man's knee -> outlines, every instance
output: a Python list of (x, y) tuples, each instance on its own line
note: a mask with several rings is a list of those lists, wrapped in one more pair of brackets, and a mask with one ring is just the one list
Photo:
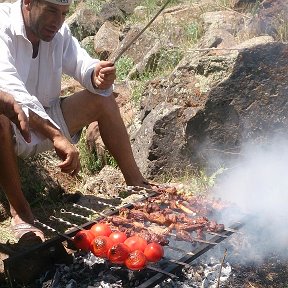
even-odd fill
[[(94, 109), (93, 109), (99, 117), (100, 120), (102, 116), (105, 116), (111, 114), (115, 114), (119, 109), (118, 105), (115, 98), (114, 94), (112, 94), (109, 96), (104, 96), (92, 94), (93, 95), (92, 97), (93, 105)], [(93, 101), (94, 99), (95, 101), (95, 102)]]

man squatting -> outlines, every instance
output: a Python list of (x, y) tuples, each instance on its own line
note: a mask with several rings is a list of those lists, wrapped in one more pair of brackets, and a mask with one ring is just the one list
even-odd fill
[[(79, 172), (80, 168), (79, 154), (74, 145), (79, 139), (82, 128), (95, 121), (98, 123), (101, 136), (105, 145), (117, 162), (123, 174), (127, 185), (145, 186), (146, 182), (139, 170), (134, 159), (127, 131), (119, 112), (118, 106), (112, 93), (114, 81), (116, 77), (116, 70), (113, 63), (91, 58), (72, 35), (68, 27), (64, 22), (72, 0), (19, 0), (14, 3), (0, 3), (0, 90), (12, 96), (19, 104), (29, 118), (29, 123), (31, 134), (31, 142), (27, 143), (15, 125), (5, 115), (0, 115), (1, 139), (0, 162), (0, 184), (10, 204), (11, 220), (11, 227), (15, 235), (19, 240), (22, 236), (26, 237), (32, 233), (44, 239), (42, 231), (33, 226), (34, 218), (31, 208), (22, 191), (17, 161), (17, 156), (25, 159), (47, 150), (54, 148), (61, 161), (58, 165), (62, 172), (68, 173), (74, 176)], [(60, 98), (62, 73), (75, 78), (85, 89), (64, 99)]]

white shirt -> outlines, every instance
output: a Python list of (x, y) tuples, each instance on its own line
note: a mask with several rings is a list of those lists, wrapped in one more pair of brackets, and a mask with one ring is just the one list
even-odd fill
[(72, 36), (68, 26), (64, 23), (61, 28), (56, 34), (52, 41), (48, 42), (40, 41), (38, 56), (36, 61), (32, 57), (33, 48), (31, 43), (27, 38), (21, 8), (21, 0), (12, 4), (6, 3), (0, 3), (0, 89), (13, 95), (17, 102), (21, 104), (26, 114), (29, 108), (41, 117), (47, 119), (57, 127), (54, 121), (49, 117), (45, 111), (45, 107), (50, 107), (50, 104), (59, 98), (61, 90), (61, 78), (63, 73), (75, 78), (79, 83), (92, 93), (96, 93), (106, 97), (112, 94), (112, 87), (106, 90), (94, 89), (91, 80), (91, 74), (96, 64), (100, 60), (91, 58), (85, 50), (81, 48), (79, 42)]

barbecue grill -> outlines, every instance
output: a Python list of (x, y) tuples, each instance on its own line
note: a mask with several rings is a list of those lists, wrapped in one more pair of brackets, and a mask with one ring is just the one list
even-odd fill
[[(69, 211), (63, 210), (63, 215), (67, 213), (72, 216), (82, 219), (86, 222), (78, 226), (65, 219), (64, 215), (62, 218), (51, 216), (51, 219), (70, 225), (73, 228), (66, 233), (59, 232), (51, 226), (36, 220), (36, 224), (40, 226), (43, 230), (47, 229), (55, 233), (55, 236), (43, 243), (37, 245), (20, 253), (13, 254), (8, 258), (4, 260), (4, 269), (11, 288), (22, 287), (34, 281), (44, 272), (52, 268), (55, 264), (70, 263), (73, 261), (73, 254), (67, 247), (71, 247), (71, 239), (80, 229), (88, 229), (96, 222), (118, 215), (121, 209), (126, 208), (132, 211), (134, 207), (137, 203), (142, 203), (159, 195), (159, 193), (154, 191), (146, 191), (145, 195), (133, 203), (127, 204), (120, 207), (114, 207), (110, 204), (104, 204), (110, 208), (103, 211), (94, 211), (87, 207), (75, 204), (78, 209), (83, 209), (87, 211), (95, 212), (99, 215), (92, 220), (94, 221), (87, 221), (87, 218), (81, 214)], [(193, 241), (185, 241), (185, 239), (178, 240), (176, 233), (168, 233), (169, 243), (165, 248), (165, 255), (162, 260), (155, 264), (149, 264), (140, 274), (145, 274), (145, 270), (149, 272), (149, 277), (141, 281), (137, 287), (141, 288), (154, 287), (168, 277), (176, 279), (179, 271), (190, 263), (240, 229), (244, 224), (246, 220), (242, 220), (231, 225), (217, 232), (205, 231), (204, 236), (201, 240), (193, 236)]]

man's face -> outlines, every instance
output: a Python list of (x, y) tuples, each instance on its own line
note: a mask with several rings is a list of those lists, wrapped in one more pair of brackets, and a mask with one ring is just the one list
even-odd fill
[(59, 5), (48, 2), (43, 0), (39, 3), (34, 3), (33, 0), (28, 1), (31, 3), (28, 9), (27, 15), (26, 28), (28, 38), (31, 42), (36, 41), (42, 40), (48, 42), (52, 40), (57, 32), (61, 27), (65, 19), (65, 18), (69, 11), (69, 5)]

